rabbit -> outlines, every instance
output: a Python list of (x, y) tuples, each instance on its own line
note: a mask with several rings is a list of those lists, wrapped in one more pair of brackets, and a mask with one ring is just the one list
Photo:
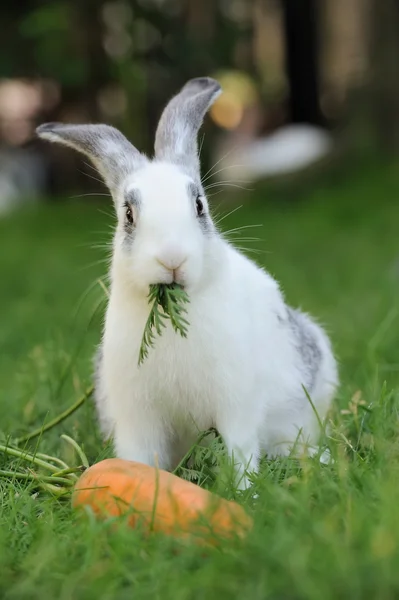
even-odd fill
[[(198, 432), (214, 427), (221, 435), (229, 455), (234, 461), (238, 489), (250, 486), (251, 474), (258, 471), (261, 455), (273, 457), (288, 455), (294, 447), (313, 448), (320, 435), (319, 419), (324, 420), (338, 386), (337, 365), (329, 339), (323, 329), (307, 315), (287, 306), (278, 284), (269, 274), (226, 241), (213, 222), (201, 180), (197, 135), (207, 111), (221, 92), (219, 82), (207, 76), (190, 80), (168, 103), (161, 116), (155, 138), (155, 155), (152, 160), (143, 155), (115, 128), (103, 124), (75, 125), (52, 123), (40, 125), (36, 131), (41, 138), (67, 145), (88, 156), (96, 167), (112, 194), (117, 215), (110, 275), (110, 292), (101, 344), (97, 354), (95, 396), (100, 426), (104, 437), (113, 436), (116, 456), (171, 471), (198, 437)], [(186, 339), (175, 333), (169, 323), (142, 365), (138, 365), (139, 348), (149, 311), (148, 296), (150, 284), (169, 284), (174, 281), (184, 287), (191, 301), (187, 306), (188, 334)]]

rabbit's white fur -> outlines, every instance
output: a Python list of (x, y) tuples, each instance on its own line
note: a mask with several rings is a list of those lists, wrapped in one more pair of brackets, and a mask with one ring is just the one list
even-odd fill
[[(271, 276), (234, 248), (219, 235), (210, 218), (199, 176), (196, 135), (205, 112), (219, 92), (219, 85), (209, 78), (190, 81), (165, 109), (157, 134), (156, 159), (150, 162), (133, 148), (131, 153), (124, 137), (122, 155), (118, 158), (118, 132), (110, 128), (103, 129), (97, 143), (95, 126), (67, 126), (52, 124), (39, 128), (39, 135), (71, 145), (90, 156), (103, 175), (113, 193), (118, 217), (111, 271), (111, 291), (97, 367), (96, 396), (99, 417), (104, 435), (114, 435), (116, 452), (119, 457), (172, 469), (203, 429), (216, 427), (237, 464), (241, 488), (248, 483), (243, 469), (256, 470), (260, 455), (287, 454), (297, 442), (314, 446), (320, 433), (317, 418), (304, 390), (309, 393), (320, 419), (324, 419), (338, 383), (337, 369), (329, 341), (322, 328), (304, 314), (287, 307), (278, 285)], [(149, 310), (147, 295), (151, 283), (169, 283), (174, 280), (184, 285), (190, 299), (187, 318), (189, 322), (188, 338), (182, 338), (168, 326), (142, 365), (138, 367), (138, 355)], [(206, 215), (197, 217), (195, 202), (199, 195)], [(134, 227), (126, 221), (126, 202), (133, 215)]]

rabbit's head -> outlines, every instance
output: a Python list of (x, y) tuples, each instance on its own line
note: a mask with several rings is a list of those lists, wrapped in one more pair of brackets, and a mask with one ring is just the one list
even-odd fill
[(114, 200), (118, 221), (114, 246), (114, 269), (122, 272), (132, 285), (147, 292), (149, 284), (177, 282), (189, 289), (198, 286), (212, 269), (212, 240), (216, 238), (216, 231), (209, 214), (208, 205), (201, 182), (197, 140), (197, 134), (207, 110), (221, 92), (220, 84), (209, 78), (198, 78), (189, 81), (176, 96), (170, 100), (163, 112), (156, 132), (154, 160), (150, 160), (139, 152), (118, 130), (106, 125), (70, 125), (58, 123), (43, 124), (36, 131), (41, 138), (67, 145), (87, 155), (95, 165), (110, 190)]

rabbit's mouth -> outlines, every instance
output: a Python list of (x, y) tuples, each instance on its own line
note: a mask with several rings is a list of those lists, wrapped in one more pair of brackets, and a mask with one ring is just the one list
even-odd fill
[(176, 284), (183, 288), (186, 286), (187, 280), (186, 274), (183, 269), (179, 267), (175, 269), (166, 269), (161, 275), (156, 283), (161, 284), (169, 285)]
[(172, 283), (175, 284), (176, 284), (183, 288), (185, 287), (185, 281), (184, 274), (177, 272), (174, 271), (173, 274), (173, 279)]
[(177, 285), (182, 288), (185, 289), (186, 284), (186, 280), (183, 274), (179, 273), (175, 273), (174, 271), (163, 277), (158, 279), (155, 283), (157, 285)]

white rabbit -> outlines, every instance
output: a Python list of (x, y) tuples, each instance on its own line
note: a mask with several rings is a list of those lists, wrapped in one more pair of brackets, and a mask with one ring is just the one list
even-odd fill
[[(198, 78), (189, 81), (164, 109), (156, 134), (155, 157), (152, 161), (139, 153), (118, 130), (105, 125), (85, 125), (43, 124), (37, 131), (40, 137), (70, 146), (90, 157), (112, 193), (118, 218), (113, 250), (110, 296), (96, 372), (96, 400), (99, 418), (104, 436), (113, 435), (117, 457), (172, 469), (201, 431), (213, 426), (219, 431), (230, 454), (234, 456), (240, 487), (247, 487), (246, 469), (256, 472), (261, 453), (286, 455), (297, 442), (316, 444), (320, 433), (317, 419), (303, 388), (309, 393), (320, 419), (324, 419), (338, 384), (337, 369), (328, 338), (322, 329), (307, 316), (286, 306), (278, 285), (272, 277), (228, 243), (213, 225), (201, 180), (197, 143), (197, 134), (206, 112), (221, 91), (219, 84), (211, 78)], [(150, 284), (172, 282), (182, 284), (190, 297), (187, 318), (189, 322), (188, 338), (182, 338), (168, 326), (143, 364), (138, 366), (139, 349), (149, 309), (147, 297)]]

